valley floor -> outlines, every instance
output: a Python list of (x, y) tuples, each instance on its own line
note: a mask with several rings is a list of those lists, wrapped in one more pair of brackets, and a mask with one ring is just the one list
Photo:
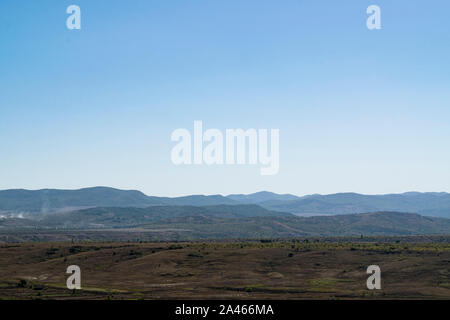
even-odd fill
[[(0, 299), (450, 299), (450, 236), (445, 236), (434, 242), (420, 238), (391, 239), (387, 238), (364, 242), (345, 239), (310, 239), (278, 240), (162, 243), (102, 242), (0, 243)], [(73, 291), (66, 288), (66, 270), (69, 265), (78, 265), (81, 269), (82, 290)], [(366, 286), (367, 275), (366, 270), (369, 265), (377, 265), (381, 268), (382, 290), (368, 290)]]

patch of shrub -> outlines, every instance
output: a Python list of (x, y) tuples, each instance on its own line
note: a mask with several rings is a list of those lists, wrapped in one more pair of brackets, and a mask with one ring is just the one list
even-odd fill
[(20, 279), (18, 283), (17, 282), (17, 287), (23, 288), (27, 287), (27, 281), (23, 279)]

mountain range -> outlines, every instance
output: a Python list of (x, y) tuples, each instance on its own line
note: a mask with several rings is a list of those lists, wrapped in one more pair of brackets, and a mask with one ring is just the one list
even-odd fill
[(439, 235), (450, 234), (450, 219), (421, 216), (417, 214), (393, 212), (381, 212), (327, 216), (301, 217), (290, 214), (270, 211), (254, 204), (248, 205), (225, 205), (197, 207), (193, 206), (153, 206), (145, 208), (99, 207), (63, 213), (44, 215), (39, 219), (15, 218), (8, 218), (0, 219), (0, 235), (9, 233), (18, 234), (33, 232), (37, 238), (41, 234), (52, 230), (60, 235), (78, 230), (91, 233), (109, 233), (102, 240), (114, 239), (118, 231), (134, 234), (138, 237), (144, 236), (148, 239), (184, 240), (215, 239), (281, 238), (296, 237), (327, 236), (376, 236)]
[(33, 190), (14, 189), (0, 191), (0, 214), (31, 214), (65, 212), (95, 207), (130, 207), (143, 208), (151, 206), (203, 206), (226, 205), (256, 204), (268, 210), (286, 212), (298, 215), (332, 215), (384, 211), (392, 211), (416, 213), (426, 216), (445, 217), (450, 219), (450, 194), (443, 192), (439, 193), (435, 192), (422, 193), (416, 192), (409, 192), (401, 194), (371, 195), (366, 195), (354, 193), (341, 193), (326, 195), (315, 194), (301, 197), (289, 194), (278, 194), (265, 191), (247, 195), (235, 194), (226, 196), (218, 195), (193, 195), (181, 197), (164, 197), (148, 196), (137, 190), (121, 190), (105, 187), (95, 187), (76, 190), (59, 190), (53, 189)]
[(194, 195), (175, 198), (148, 196), (139, 191), (131, 190), (127, 191), (104, 187), (96, 187), (77, 190), (8, 190), (0, 191), (0, 236), (12, 231), (15, 235), (33, 231), (37, 236), (42, 232), (65, 232), (69, 230), (85, 230), (89, 232), (110, 232), (103, 239), (111, 239), (111, 234), (117, 234), (115, 230), (125, 232), (150, 234), (149, 239), (187, 240), (204, 239), (269, 238), (323, 236), (348, 236), (369, 235), (373, 236), (450, 234), (450, 195), (446, 193), (422, 193), (412, 192), (401, 194), (375, 195), (365, 195), (353, 193), (343, 193), (327, 195), (312, 195), (301, 197), (289, 194), (277, 194), (265, 191), (247, 195), (235, 194), (227, 196), (217, 195)]

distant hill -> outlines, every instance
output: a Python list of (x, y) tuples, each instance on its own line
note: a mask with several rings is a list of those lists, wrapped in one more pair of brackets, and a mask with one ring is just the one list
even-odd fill
[(214, 217), (222, 219), (236, 219), (254, 217), (270, 217), (293, 216), (288, 213), (273, 212), (256, 205), (235, 205), (231, 206), (225, 205), (218, 205), (216, 206), (204, 206), (200, 207), (192, 206), (155, 206), (144, 208), (136, 208), (100, 207), (59, 214), (49, 215), (40, 221), (40, 225), (46, 227), (81, 228), (97, 228), (101, 227), (116, 228), (122, 228), (137, 227), (146, 224), (162, 221), (173, 218), (180, 218), (183, 220), (188, 217), (197, 215), (207, 217)]
[(61, 190), (49, 189), (30, 191), (32, 190), (8, 190), (0, 191), (0, 216), (9, 213), (45, 213), (66, 212), (95, 207), (128, 207), (143, 208), (151, 206), (203, 206), (226, 205), (256, 204), (268, 210), (273, 211), (287, 212), (299, 215), (330, 215), (385, 211), (418, 213), (422, 215), (450, 218), (450, 193), (427, 193), (411, 192), (400, 194), (372, 195), (366, 195), (354, 193), (342, 193), (326, 195), (312, 195), (300, 197), (289, 194), (280, 194), (264, 191), (248, 195), (234, 194), (225, 197), (221, 195), (193, 195), (173, 198), (148, 196), (137, 190), (121, 190), (105, 187), (96, 187), (76, 190)]
[(226, 196), (229, 198), (244, 203), (251, 203), (260, 205), (270, 210), (282, 211), (296, 214), (317, 215), (325, 214), (329, 215), (383, 211), (410, 212), (428, 216), (445, 217), (450, 218), (450, 194), (446, 193), (431, 193), (410, 192), (399, 194), (373, 195), (366, 195), (354, 193), (341, 193), (326, 195), (321, 195), (317, 194), (300, 197), (288, 194), (283, 195), (264, 191), (247, 195), (240, 194)]
[(324, 236), (352, 236), (369, 235), (374, 236), (450, 234), (450, 219), (425, 217), (416, 214), (389, 212), (374, 212), (376, 213), (355, 214), (331, 216), (301, 217), (285, 215), (284, 216), (248, 217), (237, 219), (223, 218), (219, 216), (198, 215), (192, 215), (185, 217), (174, 217), (145, 225), (146, 228), (154, 230), (185, 230), (178, 233), (179, 238), (199, 239), (206, 238), (214, 239), (225, 238), (278, 238)]
[(395, 212), (372, 212), (374, 213), (352, 214), (329, 216), (318, 216), (305, 218), (301, 218), (301, 224), (305, 229), (318, 235), (356, 235), (360, 234), (367, 235), (378, 235), (382, 236), (391, 235), (408, 235), (445, 234), (449, 234), (450, 230), (450, 219), (429, 217), (425, 217), (418, 214)]
[(228, 195), (227, 198), (240, 202), (245, 203), (253, 203), (253, 204), (266, 202), (271, 201), (291, 201), (301, 199), (301, 198), (294, 195), (288, 194), (278, 194), (270, 192), (264, 191), (259, 192), (247, 195), (241, 194), (236, 194)]
[(12, 218), (0, 218), (0, 231), (23, 230), (27, 229), (39, 233), (39, 230), (58, 230), (62, 232), (66, 230), (115, 230), (123, 232), (153, 233), (166, 239), (175, 240), (270, 238), (306, 237), (317, 236), (377, 236), (450, 234), (450, 219), (419, 216), (418, 214), (391, 212), (382, 212), (328, 216), (300, 217), (289, 214), (269, 211), (256, 205), (244, 205), (230, 206), (223, 205), (219, 206), (194, 207), (190, 206), (156, 206), (145, 208), (94, 208), (65, 213), (44, 216), (42, 220), (35, 220)]
[(71, 211), (85, 208), (96, 207), (146, 207), (156, 205), (192, 205), (196, 206), (228, 204), (239, 204), (231, 199), (218, 195), (207, 196), (201, 195), (196, 195), (174, 198), (148, 196), (139, 191), (133, 190), (122, 190), (106, 187), (95, 187), (76, 190), (59, 190), (53, 189), (31, 190), (16, 189), (0, 191), (0, 212), (23, 213), (49, 213), (65, 211)]
[(149, 197), (139, 191), (132, 190), (128, 191), (105, 187), (95, 187), (76, 190), (59, 190), (53, 189), (33, 190), (25, 190), (21, 189), (0, 191), (0, 210), (8, 212), (41, 213), (49, 213), (60, 210), (71, 210), (88, 207), (105, 206), (131, 206), (142, 207), (163, 204), (157, 197)]
[(365, 195), (354, 193), (342, 193), (327, 195), (314, 195), (291, 201), (259, 203), (264, 207), (271, 210), (276, 210), (289, 212), (297, 214), (301, 213), (330, 214), (339, 214), (358, 213), (380, 211), (393, 211), (418, 213), (422, 215), (450, 218), (450, 194), (446, 193), (423, 193), (412, 192), (401, 194), (373, 195)]
[(237, 205), (241, 203), (228, 198), (221, 195), (211, 195), (207, 196), (203, 195), (193, 195), (189, 196), (170, 198), (164, 197), (158, 198), (167, 205), (172, 205), (181, 206), (185, 205), (194, 206), (200, 206), (223, 205)]

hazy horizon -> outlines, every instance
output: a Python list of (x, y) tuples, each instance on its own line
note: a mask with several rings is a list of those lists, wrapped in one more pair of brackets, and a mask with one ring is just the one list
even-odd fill
[(108, 186), (97, 186), (85, 187), (69, 189), (61, 188), (40, 188), (36, 189), (16, 188), (0, 189), (0, 191), (13, 190), (39, 191), (44, 190), (77, 191), (75, 190), (98, 188), (110, 188), (125, 191), (138, 191), (143, 193), (148, 196), (167, 197), (180, 197), (196, 195), (203, 195), (207, 196), (218, 195), (226, 197), (233, 195), (248, 195), (255, 194), (263, 192), (267, 192), (276, 194), (281, 195), (293, 195), (298, 197), (302, 197), (314, 195), (322, 195), (345, 194), (375, 195), (405, 194), (408, 193), (450, 193), (446, 191), (421, 191), (413, 190), (401, 192), (387, 193), (364, 193), (353, 191), (347, 191), (328, 193), (316, 193), (298, 194), (294, 192), (284, 192), (282, 193), (269, 190), (263, 190), (255, 191), (247, 193), (242, 193), (236, 192), (223, 194), (217, 193), (208, 193), (186, 194), (171, 195), (161, 194), (150, 194), (142, 190), (135, 188), (130, 189), (126, 189)]

